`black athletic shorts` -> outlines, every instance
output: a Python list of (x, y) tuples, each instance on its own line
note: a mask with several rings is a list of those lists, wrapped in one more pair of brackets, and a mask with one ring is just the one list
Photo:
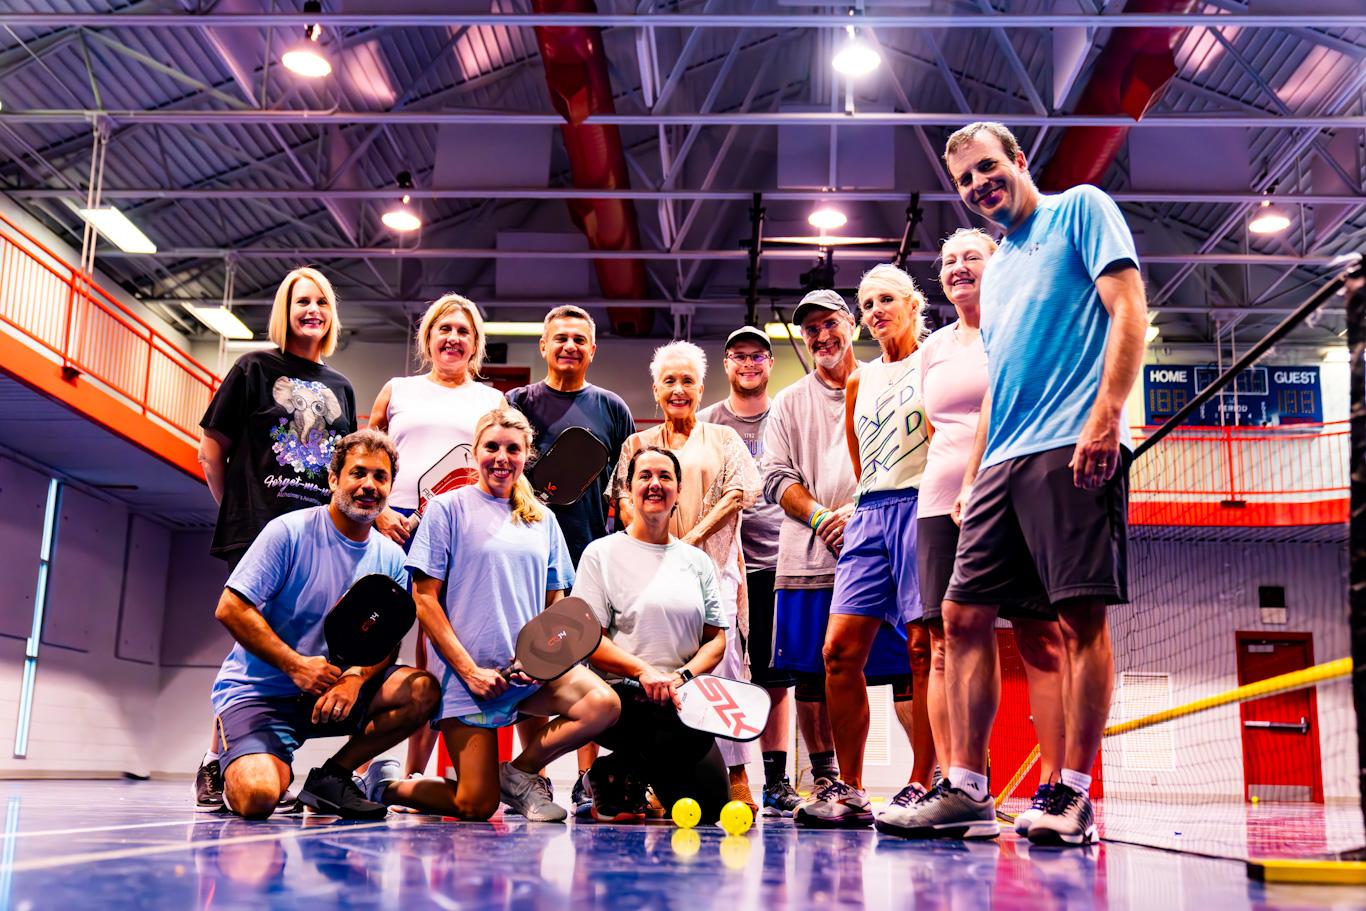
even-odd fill
[(792, 672), (784, 669), (775, 669), (771, 666), (774, 643), (775, 582), (776, 570), (758, 570), (746, 573), (746, 580), (749, 611), (749, 639), (747, 643), (750, 666), (751, 680), (754, 684), (772, 689), (792, 687), (796, 681)]
[[(942, 603), (953, 573), (960, 534), (959, 525), (948, 515), (918, 518), (917, 557), (924, 621), (937, 622), (942, 619)], [(999, 615), (1007, 619), (1025, 619), (1056, 620), (1056, 615), (1045, 601), (1040, 600), (1028, 603), (1017, 602), (1000, 606)]]
[(997, 605), (1045, 599), (1052, 605), (1071, 598), (1098, 597), (1109, 603), (1127, 602), (1127, 471), (1132, 454), (1122, 449), (1122, 465), (1113, 478), (1100, 488), (1089, 490), (1076, 487), (1069, 465), (1075, 447), (1066, 446), (997, 463), (981, 472), (974, 483), (962, 527), (953, 575), (944, 597), (961, 603)]

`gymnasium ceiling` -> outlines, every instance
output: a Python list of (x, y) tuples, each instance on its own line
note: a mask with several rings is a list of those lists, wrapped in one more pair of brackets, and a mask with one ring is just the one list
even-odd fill
[[(811, 235), (804, 219), (823, 188), (850, 218), (838, 234), (882, 239), (869, 249), (835, 249), (836, 284), (851, 288), (868, 265), (891, 257), (903, 232), (910, 193), (918, 191), (924, 211), (910, 270), (942, 305), (931, 262), (938, 238), (965, 220), (934, 159), (952, 128), (974, 119), (1001, 119), (1016, 129), (1037, 176), (1076, 129), (1133, 125), (1120, 103), (1079, 116), (1087, 91), (1126, 30), (1105, 20), (1151, 9), (1143, 34), (1173, 48), (1175, 73), (1135, 127), (1118, 133), (1112, 161), (1096, 181), (1119, 199), (1137, 236), (1164, 344), (1259, 337), (1331, 272), (1331, 259), (1366, 243), (1363, 137), (1366, 91), (1366, 10), (1360, 0), (1212, 0), (1190, 3), (1125, 0), (894, 0), (856, 5), (864, 19), (845, 20), (850, 7), (777, 0), (598, 0), (602, 41), (637, 229), (633, 252), (612, 254), (644, 265), (643, 290), (617, 304), (652, 308), (654, 335), (719, 336), (742, 320), (751, 193), (765, 193), (765, 237)], [(335, 277), (348, 330), (363, 340), (401, 339), (425, 302), (450, 289), (469, 294), (495, 319), (536, 319), (549, 302), (578, 297), (597, 309), (608, 303), (583, 233), (570, 215), (574, 178), (534, 26), (551, 22), (531, 0), (324, 0), (322, 44), (331, 54), (332, 76), (312, 82), (284, 69), (277, 57), (303, 31), (302, 0), (6, 0), (0, 13), (0, 190), (79, 247), (83, 225), (71, 206), (84, 200), (91, 173), (92, 128), (106, 131), (104, 202), (120, 208), (158, 244), (153, 256), (123, 254), (101, 241), (98, 267), (192, 335), (205, 332), (179, 304), (220, 302), (230, 273), (237, 312), (260, 334), (278, 278), (296, 264), (315, 263)], [(770, 246), (764, 256), (762, 320), (772, 299), (789, 308), (818, 251)], [(883, 54), (882, 67), (857, 81), (834, 76), (829, 63), (844, 21), (864, 21)], [(412, 173), (423, 230), (400, 237), (379, 222), (404, 170)], [(1246, 224), (1263, 197), (1285, 211), (1292, 225), (1278, 235), (1252, 235)], [(1310, 344), (1336, 341), (1343, 317), (1333, 311), (1295, 337)]]

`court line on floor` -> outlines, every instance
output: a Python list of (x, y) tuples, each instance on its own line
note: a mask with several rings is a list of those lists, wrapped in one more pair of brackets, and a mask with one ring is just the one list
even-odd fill
[(102, 832), (162, 827), (193, 825), (199, 819), (187, 819), (189, 820), (166, 821), (136, 824), (127, 824), (93, 827), (11, 832), (0, 833), (0, 840), (33, 837)]
[(201, 847), (233, 845), (272, 841), (298, 840), (326, 835), (337, 836), (358, 831), (389, 826), (387, 821), (340, 826), (323, 826), (257, 835), (237, 836), (180, 843), (101, 851), (43, 858), (16, 862), (0, 867), (0, 872), (18, 873), (112, 860), (133, 858), (181, 852)]

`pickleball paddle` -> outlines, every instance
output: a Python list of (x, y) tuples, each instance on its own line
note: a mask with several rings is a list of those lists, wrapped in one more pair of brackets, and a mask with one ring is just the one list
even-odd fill
[(566, 506), (574, 504), (607, 465), (609, 451), (598, 438), (585, 428), (576, 426), (565, 429), (547, 452), (528, 468), (527, 476), (540, 501), (549, 505)]
[(542, 682), (558, 678), (595, 651), (601, 639), (602, 628), (587, 601), (571, 596), (559, 600), (532, 619), (518, 632), (513, 663), (501, 670), (505, 677), (517, 671)]
[[(760, 736), (766, 724), (771, 704), (770, 696), (764, 688), (753, 684), (709, 674), (696, 675), (675, 690), (681, 706), (678, 710), (679, 718), (686, 726), (726, 739), (741, 742), (753, 741)], [(639, 682), (628, 678), (622, 682), (640, 688)]]
[(419, 477), (419, 497), (418, 516), (422, 515), (428, 502), (437, 495), (478, 482), (478, 474), (472, 455), (472, 446), (466, 443), (455, 446)]
[(415, 604), (410, 594), (389, 576), (382, 574), (369, 574), (354, 582), (327, 614), (323, 630), (330, 662), (339, 667), (366, 667), (380, 663), (397, 647), (416, 620)]

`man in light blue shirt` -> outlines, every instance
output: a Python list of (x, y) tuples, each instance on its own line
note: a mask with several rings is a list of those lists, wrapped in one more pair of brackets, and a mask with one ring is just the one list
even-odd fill
[(402, 549), (371, 527), (385, 505), (398, 461), (392, 442), (379, 431), (361, 430), (342, 439), (333, 452), (328, 476), (332, 494), (329, 504), (288, 513), (269, 522), (248, 549), (227, 582), (215, 613), (237, 642), (225, 660), (211, 690), (228, 809), (247, 818), (268, 818), (291, 782), (293, 752), (308, 738), (348, 735), (347, 744), (319, 768), (310, 772), (299, 800), (317, 810), (350, 818), (382, 818), (388, 808), (366, 799), (351, 778), (356, 768), (406, 738), (429, 718), (441, 693), (436, 679), (427, 672), (393, 665), (393, 654), (374, 666), (339, 668), (328, 661), (322, 627), (328, 611), (357, 580), (374, 573), (387, 575), (403, 586), (407, 582)]
[(952, 754), (947, 779), (913, 807), (883, 814), (879, 829), (908, 837), (996, 837), (995, 807), (986, 789), (987, 744), (999, 702), (999, 674), (994, 625), (1001, 605), (1026, 600), (1046, 601), (1060, 620), (1065, 652), (1056, 656), (1068, 679), (1061, 695), (1067, 731), (1061, 781), (1042, 783), (1033, 803), (1017, 820), (1017, 831), (1042, 845), (1085, 845), (1097, 838), (1088, 787), (1110, 705), (1114, 666), (1105, 616), (1107, 605), (1127, 601), (1127, 470), (1131, 446), (1123, 408), (1142, 361), (1147, 304), (1132, 237), (1117, 206), (1099, 189), (1082, 185), (1053, 196), (1039, 193), (1015, 137), (1000, 123), (978, 122), (953, 133), (946, 146), (944, 161), (965, 205), (1004, 229), (1005, 235), (982, 275), (981, 333), (988, 360), (988, 389), (956, 514), (962, 527), (953, 576), (945, 596), (946, 674)]

